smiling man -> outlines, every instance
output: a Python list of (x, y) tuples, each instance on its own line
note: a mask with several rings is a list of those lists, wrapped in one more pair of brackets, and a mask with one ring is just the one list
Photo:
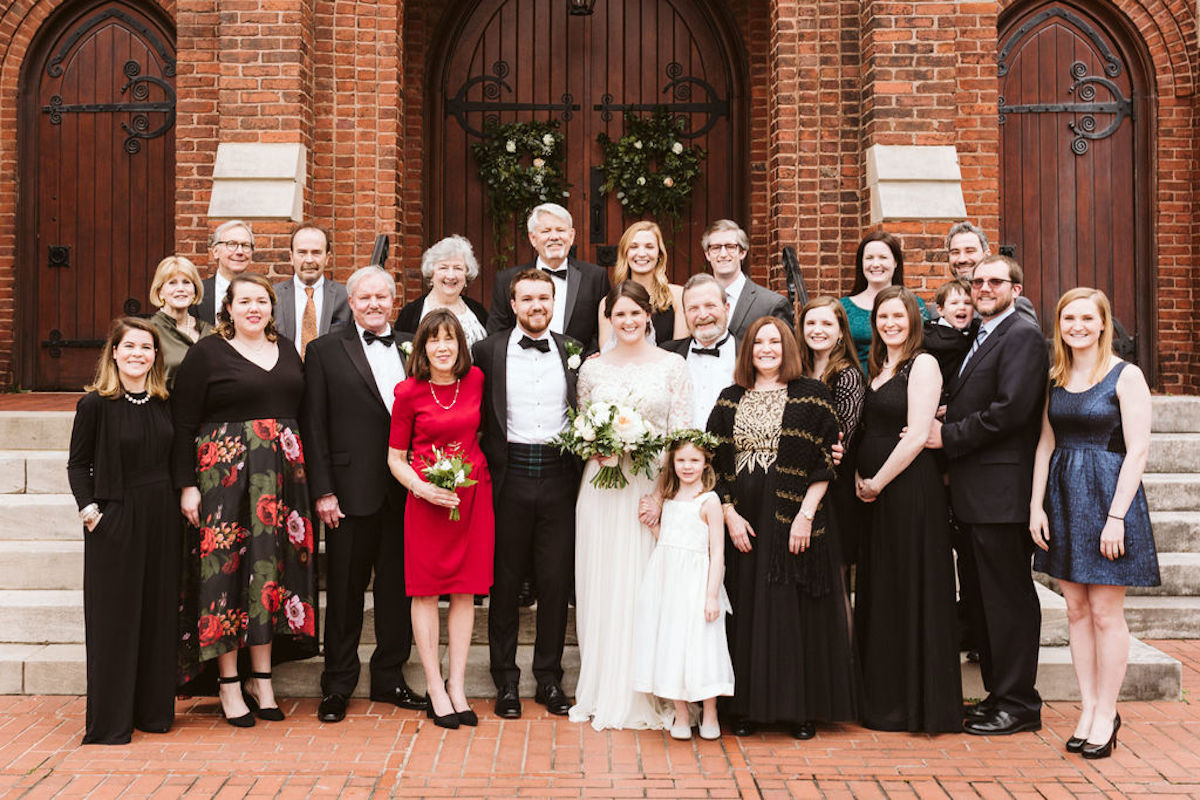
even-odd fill
[(317, 337), (342, 326), (350, 319), (346, 288), (325, 277), (325, 271), (331, 258), (329, 233), (313, 224), (303, 224), (292, 232), (290, 247), (290, 260), (293, 270), (293, 278), (274, 284), (278, 301), (276, 307), (276, 323), (280, 332), (291, 340), (303, 358), (308, 344)]
[(690, 336), (662, 344), (661, 348), (677, 353), (685, 358), (693, 386), (693, 428), (706, 429), (709, 416), (721, 392), (733, 383), (733, 375), (737, 352), (736, 343), (727, 328), (729, 309), (725, 291), (716, 278), (706, 273), (691, 276), (683, 288), (682, 303)]
[(759, 317), (770, 315), (782, 320), (790, 331), (794, 326), (794, 314), (792, 306), (783, 296), (751, 281), (743, 271), (743, 264), (748, 254), (749, 239), (745, 231), (733, 220), (723, 219), (713, 223), (701, 237), (701, 246), (714, 276), (725, 292), (730, 310), (728, 327), (739, 344), (746, 328)]
[(221, 306), (230, 281), (234, 276), (243, 272), (250, 266), (255, 248), (253, 234), (249, 224), (241, 220), (228, 220), (214, 229), (209, 238), (210, 253), (216, 263), (216, 272), (202, 281), (203, 302), (194, 308), (193, 315), (214, 326), (216, 315)]
[[(951, 277), (970, 283), (973, 270), (986, 257), (991, 255), (987, 236), (981, 228), (968, 221), (963, 221), (953, 225), (947, 234), (946, 243), (948, 258), (948, 267)], [(1014, 300), (1016, 310), (1036, 325), (1038, 320), (1032, 301), (1022, 294), (1017, 294)]]

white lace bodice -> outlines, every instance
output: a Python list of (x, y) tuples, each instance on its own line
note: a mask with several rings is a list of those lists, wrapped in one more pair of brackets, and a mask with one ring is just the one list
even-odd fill
[(656, 351), (652, 360), (643, 363), (611, 364), (601, 357), (586, 360), (579, 371), (577, 389), (580, 408), (594, 401), (631, 404), (662, 433), (690, 427), (692, 423), (692, 384), (684, 359), (676, 354), (665, 351)]

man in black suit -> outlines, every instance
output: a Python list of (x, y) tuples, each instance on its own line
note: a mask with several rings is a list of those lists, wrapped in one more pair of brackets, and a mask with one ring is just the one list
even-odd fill
[(405, 378), (401, 345), (413, 338), (390, 328), (396, 285), (389, 274), (375, 265), (357, 270), (348, 281), (353, 322), (310, 343), (306, 363), (303, 430), (309, 487), (318, 517), (324, 522), (326, 563), (325, 666), (321, 679), (323, 697), (317, 715), (324, 723), (341, 721), (360, 674), (358, 648), (363, 622), (364, 594), (374, 569), (374, 586), (376, 647), (370, 662), (370, 699), (422, 711), (427, 702), (409, 689), (401, 671), (413, 644), (409, 599), (405, 594), (403, 548), (404, 490), (391, 474), (386, 463), (394, 386)]
[(707, 428), (708, 419), (721, 391), (732, 384), (737, 355), (736, 344), (727, 327), (729, 305), (725, 297), (725, 291), (714, 277), (706, 273), (697, 273), (688, 280), (682, 290), (682, 304), (690, 336), (665, 343), (659, 346), (685, 357), (693, 385), (693, 413), (692, 426), (703, 431)]
[(774, 316), (785, 322), (790, 331), (794, 325), (794, 310), (786, 298), (750, 280), (743, 271), (743, 264), (748, 254), (749, 242), (747, 234), (733, 220), (723, 219), (715, 222), (702, 234), (701, 245), (713, 274), (725, 291), (730, 311), (728, 328), (739, 345), (743, 334), (752, 322), (763, 316)]
[(951, 387), (943, 424), (935, 422), (927, 446), (943, 448), (948, 458), (951, 500), (955, 517), (964, 530), (959, 556), (978, 586), (980, 601), (967, 608), (980, 635), (981, 672), (988, 695), (981, 703), (966, 708), (964, 728), (969, 734), (996, 735), (1040, 729), (1041, 700), (1035, 686), (1040, 638), (1040, 606), (1031, 575), (1032, 543), (1027, 531), (1034, 455), (1039, 434), (1048, 372), (1045, 344), (1040, 329), (1016, 311), (1014, 300), (1020, 295), (1023, 272), (1015, 260), (1004, 256), (987, 256), (972, 271), (972, 298), (983, 323)]
[(346, 324), (351, 318), (346, 288), (326, 277), (325, 272), (330, 260), (330, 239), (327, 231), (311, 223), (299, 226), (292, 233), (290, 243), (290, 259), (293, 270), (292, 278), (274, 284), (277, 300), (275, 308), (276, 326), (281, 334), (292, 340), (303, 359), (307, 346), (312, 340)]
[(523, 270), (533, 268), (545, 270), (555, 280), (555, 303), (549, 329), (555, 333), (564, 333), (583, 344), (586, 352), (598, 351), (597, 333), (600, 304), (610, 289), (608, 273), (601, 267), (569, 257), (575, 236), (572, 217), (565, 207), (552, 203), (536, 206), (528, 216), (527, 226), (530, 243), (538, 254), (535, 261), (500, 271), (495, 278), (492, 301), (487, 324), (487, 332), (492, 333), (513, 328), (516, 323), (510, 300), (510, 286), (514, 277)]
[(193, 308), (192, 312), (195, 317), (211, 324), (216, 324), (216, 315), (220, 308), (229, 283), (233, 276), (244, 272), (250, 265), (254, 250), (254, 237), (249, 224), (241, 220), (229, 220), (217, 227), (209, 236), (210, 252), (217, 266), (215, 273), (202, 281), (203, 296), (202, 302)]
[(553, 714), (565, 715), (571, 705), (561, 685), (568, 602), (573, 584), (575, 503), (580, 479), (579, 461), (547, 443), (567, 426), (567, 410), (576, 403), (576, 380), (583, 345), (550, 329), (558, 281), (537, 268), (518, 271), (511, 283), (509, 308), (516, 326), (496, 332), (473, 347), (473, 361), (485, 374), (482, 445), (493, 480), (496, 526), (495, 569), (489, 609), (490, 668), (498, 692), (494, 710), (499, 717), (518, 718), (521, 714), (518, 685), (520, 674), (516, 661), (520, 582), (531, 571), (538, 587), (536, 638), (532, 667), (537, 684), (535, 698)]

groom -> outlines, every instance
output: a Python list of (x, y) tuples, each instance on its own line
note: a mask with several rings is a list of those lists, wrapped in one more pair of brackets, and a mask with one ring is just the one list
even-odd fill
[(567, 425), (567, 410), (576, 404), (576, 381), (582, 347), (573, 339), (549, 330), (555, 303), (556, 280), (542, 270), (529, 268), (516, 273), (509, 287), (509, 301), (516, 325), (496, 332), (473, 347), (473, 361), (485, 374), (482, 447), (493, 479), (496, 526), (495, 563), (488, 622), (491, 672), (498, 691), (494, 709), (497, 716), (513, 719), (521, 716), (516, 658), (521, 580), (531, 572), (538, 587), (536, 638), (532, 668), (537, 684), (535, 699), (555, 715), (566, 715), (571, 704), (561, 686), (568, 602), (573, 584), (575, 503), (580, 479), (579, 461), (547, 443)]

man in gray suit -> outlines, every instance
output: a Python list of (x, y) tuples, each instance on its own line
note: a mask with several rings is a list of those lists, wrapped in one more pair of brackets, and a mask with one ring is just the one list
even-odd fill
[[(962, 221), (953, 225), (947, 235), (946, 242), (949, 270), (952, 277), (969, 283), (974, 269), (983, 259), (991, 254), (986, 234), (981, 228), (968, 221)], [(1035, 309), (1030, 299), (1022, 295), (1018, 295), (1015, 300), (1016, 312), (1035, 324), (1039, 324)]]
[(753, 321), (762, 316), (774, 316), (785, 322), (790, 330), (794, 324), (794, 310), (786, 298), (750, 280), (743, 271), (743, 264), (748, 254), (749, 242), (747, 234), (733, 220), (723, 219), (713, 223), (702, 235), (701, 245), (714, 276), (725, 292), (731, 311), (729, 317), (729, 330), (739, 345), (744, 332)]
[(345, 287), (325, 277), (324, 272), (330, 260), (330, 236), (324, 229), (312, 224), (303, 224), (292, 232), (290, 248), (290, 259), (293, 269), (293, 277), (274, 285), (277, 298), (275, 317), (277, 327), (282, 334), (293, 341), (302, 359), (309, 341), (347, 324), (351, 317)]

